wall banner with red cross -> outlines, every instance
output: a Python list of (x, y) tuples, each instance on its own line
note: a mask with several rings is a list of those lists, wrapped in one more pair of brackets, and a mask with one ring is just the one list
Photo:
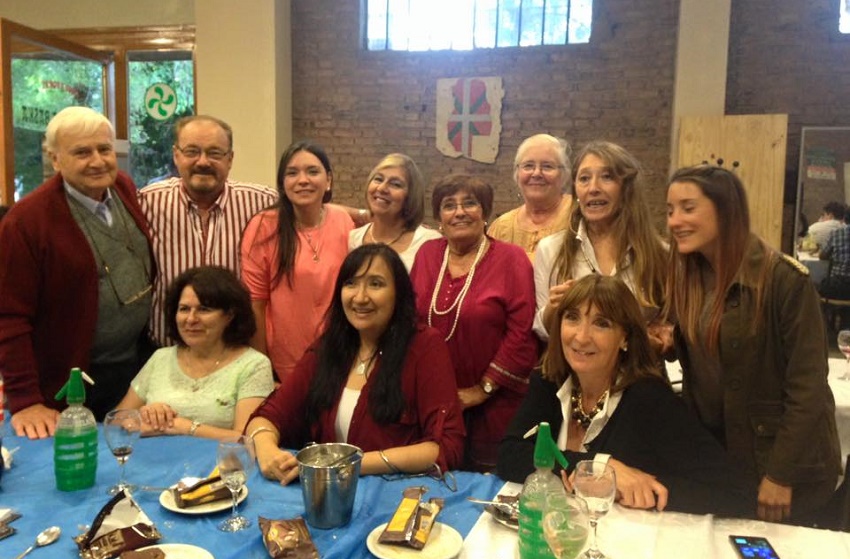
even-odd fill
[(464, 157), (486, 163), (494, 163), (498, 153), (501, 128), (501, 111), (504, 92), (501, 77), (469, 77), (437, 79), (437, 97), (436, 142), (438, 150), (450, 157)]

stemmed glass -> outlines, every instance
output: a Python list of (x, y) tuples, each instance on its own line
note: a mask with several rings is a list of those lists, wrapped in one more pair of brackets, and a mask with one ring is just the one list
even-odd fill
[(245, 484), (255, 462), (255, 452), (252, 438), (245, 436), (241, 436), (230, 440), (220, 442), (217, 451), (217, 463), (220, 477), (231, 492), (232, 498), (232, 515), (219, 524), (219, 529), (226, 532), (234, 532), (242, 530), (251, 526), (251, 520), (237, 513), (237, 507), (238, 495)]
[(586, 460), (578, 463), (576, 467), (573, 482), (575, 493), (587, 511), (593, 534), (590, 547), (581, 557), (588, 559), (604, 559), (605, 555), (598, 549), (596, 536), (598, 520), (607, 513), (614, 501), (616, 493), (616, 477), (613, 468), (605, 463)]
[(847, 370), (843, 375), (838, 378), (841, 380), (850, 380), (850, 330), (842, 330), (838, 333), (837, 342), (838, 348), (847, 360), (848, 365)]
[(574, 497), (561, 493), (551, 493), (546, 496), (544, 506), (542, 523), (544, 537), (556, 559), (573, 559), (577, 557), (585, 545), (588, 535), (587, 518)]
[(103, 423), (104, 434), (108, 447), (117, 460), (120, 467), (120, 477), (119, 482), (108, 489), (108, 494), (114, 495), (123, 489), (130, 491), (134, 490), (135, 486), (125, 481), (125, 465), (133, 451), (134, 444), (140, 438), (142, 422), (138, 409), (119, 409), (108, 412), (105, 417)]

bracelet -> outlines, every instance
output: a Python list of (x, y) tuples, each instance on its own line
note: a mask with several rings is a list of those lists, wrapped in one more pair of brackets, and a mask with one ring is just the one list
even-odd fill
[(193, 420), (189, 430), (188, 432), (189, 436), (195, 436), (195, 433), (198, 428), (201, 424), (202, 423), (196, 420)]
[(248, 435), (251, 440), (254, 441), (255, 436), (260, 433), (263, 432), (269, 432), (274, 434), (274, 430), (268, 427), (264, 426), (260, 426), (254, 430)]
[(378, 451), (380, 457), (392, 473), (400, 473), (400, 470), (389, 461), (388, 457), (384, 453), (382, 449)]

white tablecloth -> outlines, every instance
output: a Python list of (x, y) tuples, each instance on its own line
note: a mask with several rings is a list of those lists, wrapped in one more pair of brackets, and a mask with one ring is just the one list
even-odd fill
[[(598, 531), (600, 549), (612, 559), (704, 559), (723, 558), (734, 559), (738, 557), (728, 539), (729, 535), (745, 535), (766, 537), (782, 559), (808, 559), (814, 557), (837, 559), (850, 557), (850, 534), (755, 521), (719, 519), (709, 515), (702, 516), (676, 513), (641, 511), (629, 509), (615, 505), (607, 516), (600, 521)], [(517, 559), (517, 532), (495, 522), (488, 513), (483, 513), (465, 540), (460, 559)], [(519, 484), (507, 483), (500, 492), (510, 494), (518, 493), (521, 488)]]
[(812, 282), (817, 286), (825, 278), (828, 271), (829, 261), (827, 260), (820, 260), (818, 256), (814, 253), (798, 250), (797, 255), (797, 259), (809, 269)]
[(835, 400), (837, 429), (841, 448), (842, 465), (845, 457), (850, 453), (850, 380), (841, 380), (840, 377), (849, 370), (847, 362), (843, 359), (839, 358), (829, 358), (829, 384)]

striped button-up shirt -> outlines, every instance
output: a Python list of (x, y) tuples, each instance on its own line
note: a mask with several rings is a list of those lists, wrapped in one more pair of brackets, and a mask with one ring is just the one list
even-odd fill
[(179, 274), (192, 267), (208, 265), (218, 265), (231, 270), (239, 276), (239, 256), (241, 235), (248, 222), (257, 213), (277, 202), (277, 193), (268, 187), (261, 185), (227, 181), (220, 196), (210, 208), (206, 231), (198, 207), (188, 196), (179, 176), (147, 186), (139, 191), (140, 205), (150, 225), (154, 253), (157, 264), (157, 276), (154, 288), (150, 330), (152, 339), (161, 346), (172, 345), (166, 333), (165, 300), (168, 287)]

